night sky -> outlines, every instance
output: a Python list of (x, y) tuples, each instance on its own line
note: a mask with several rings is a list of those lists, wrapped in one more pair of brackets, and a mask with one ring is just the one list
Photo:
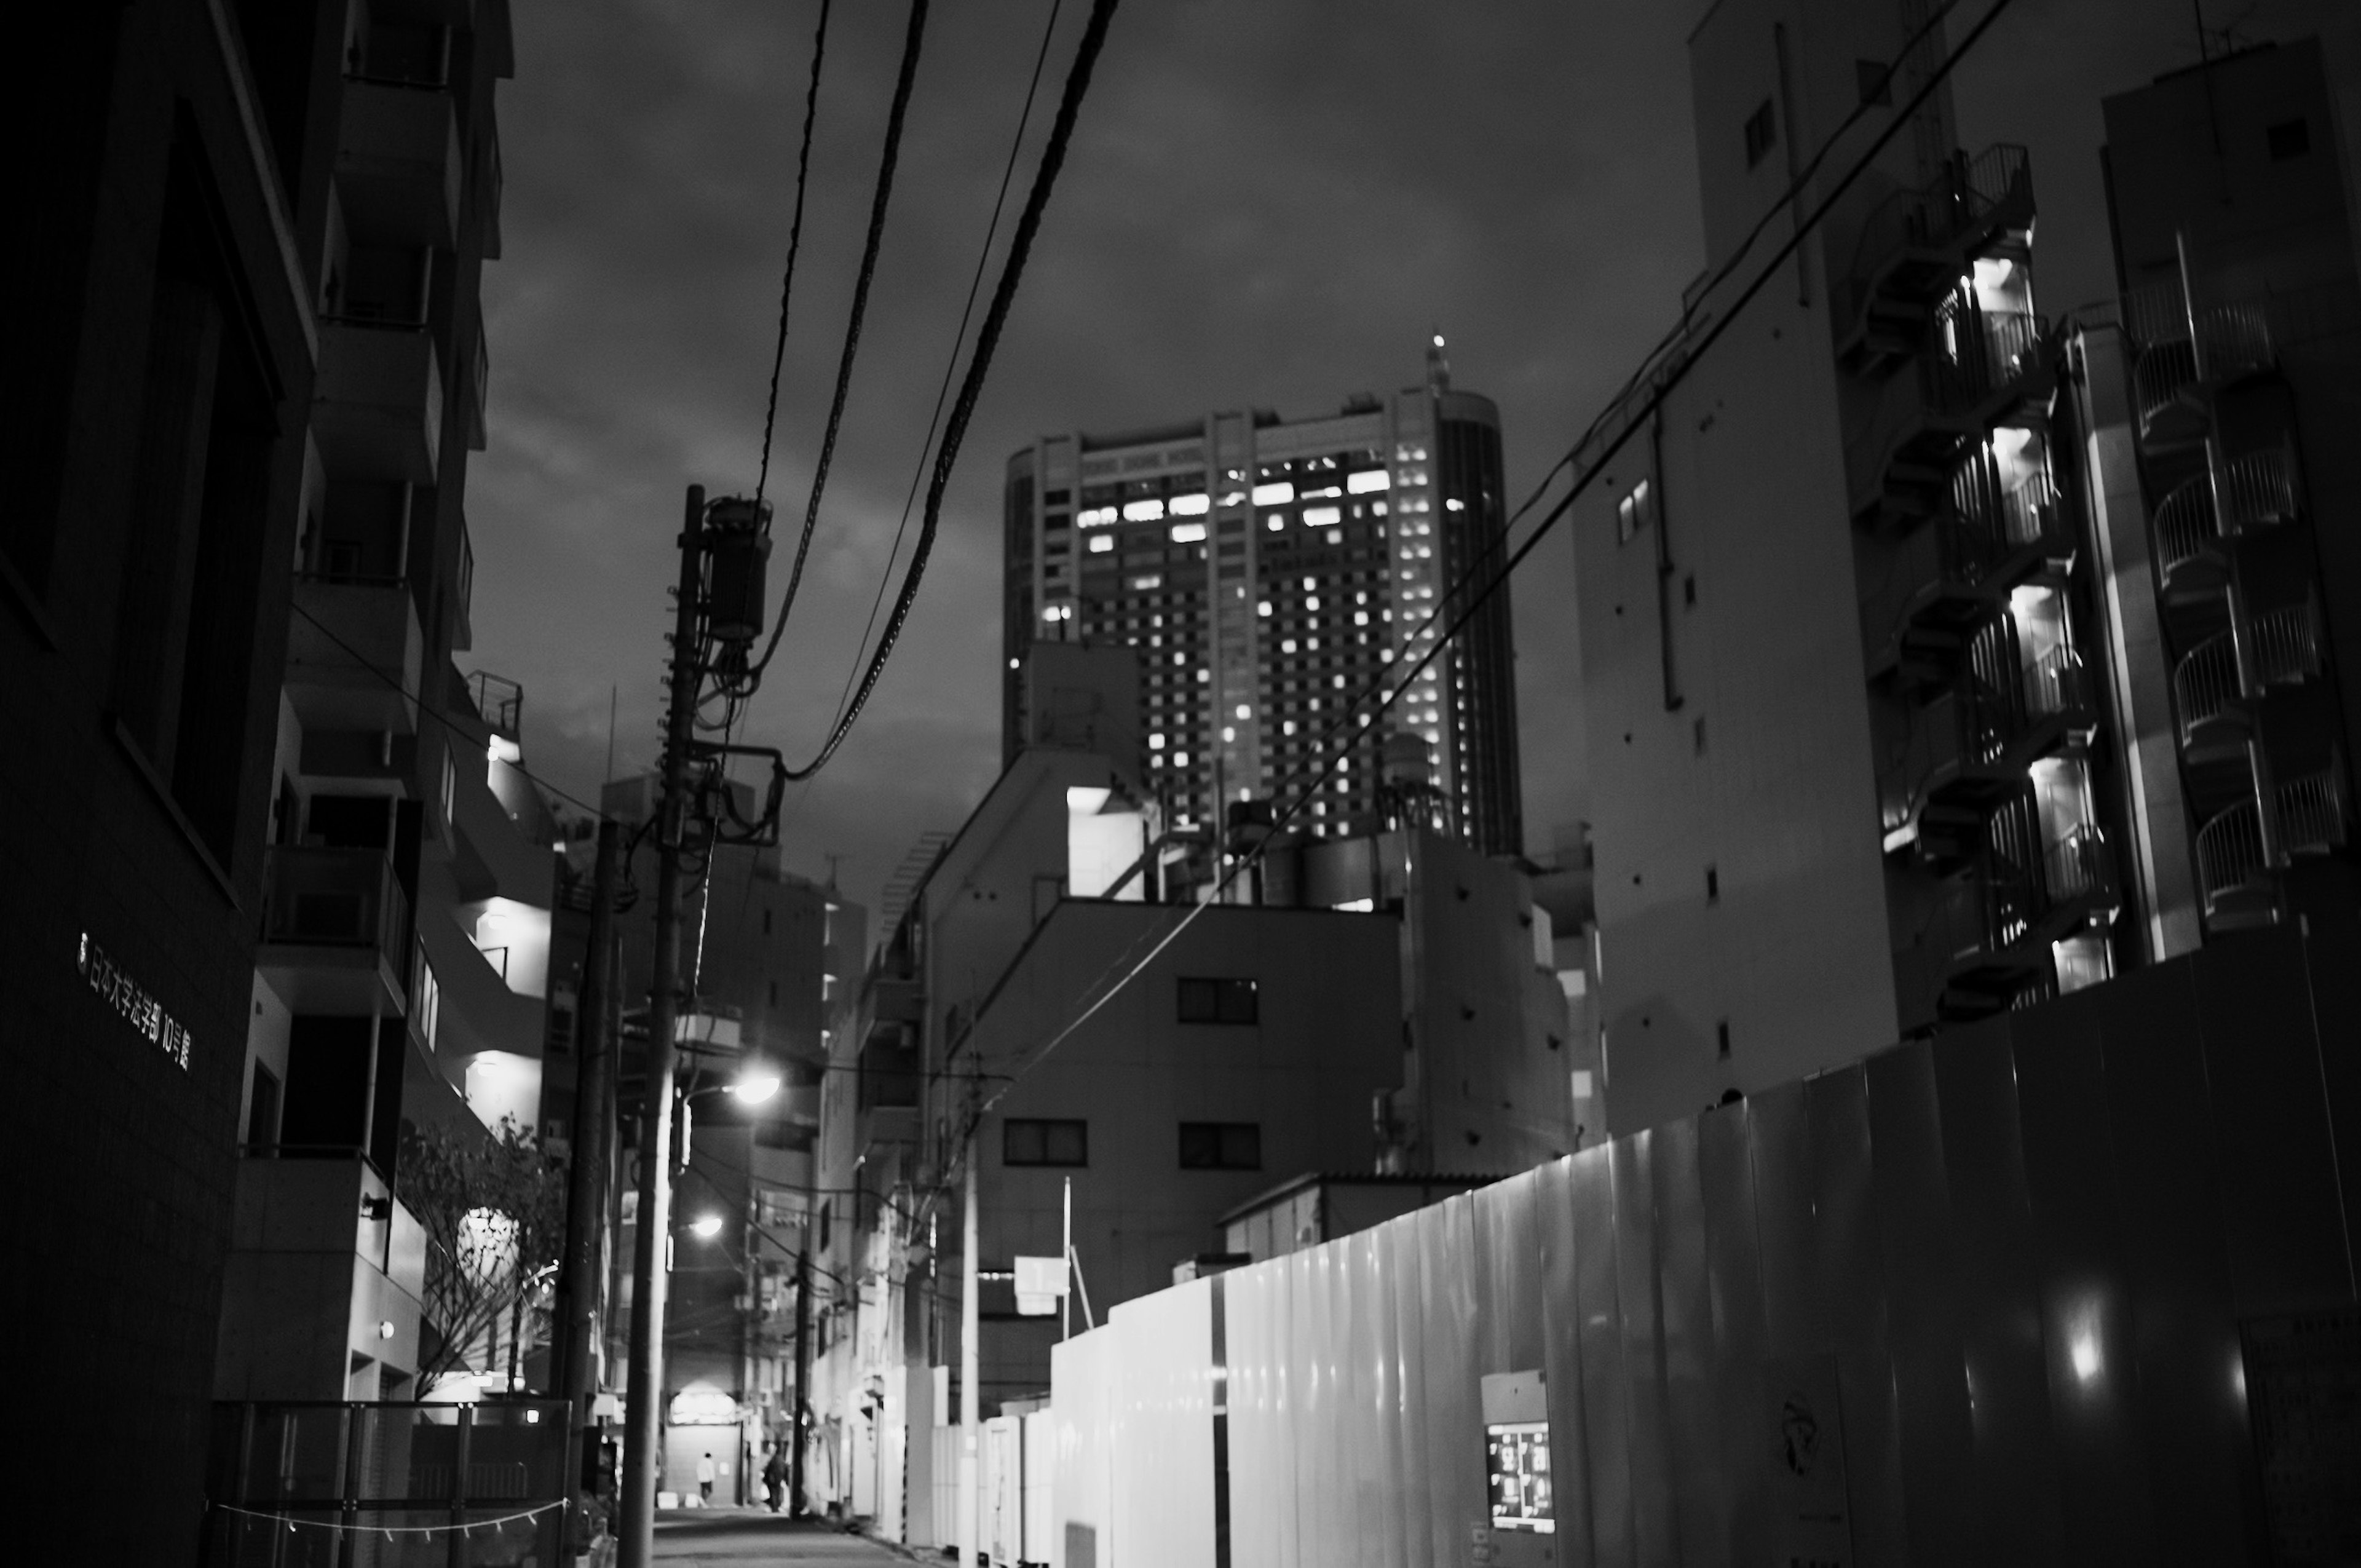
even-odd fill
[[(845, 892), (867, 904), (921, 830), (957, 828), (998, 770), (1000, 477), (1008, 454), (1044, 433), (1165, 423), (1216, 408), (1274, 407), (1291, 417), (1333, 411), (1347, 394), (1414, 384), (1429, 332), (1446, 334), (1455, 383), (1499, 402), (1513, 498), (1520, 500), (1675, 315), (1681, 288), (1702, 267), (1685, 38), (1708, 7), (1698, 0), (1282, 3), (1279, 0), (1128, 0), (1118, 14), (946, 504), (941, 537), (908, 630), (865, 718), (828, 771), (787, 797), (786, 865), (819, 876), (837, 854)], [(610, 740), (617, 773), (652, 766), (683, 487), (752, 490), (817, 0), (610, 0), (581, 6), (514, 0), (518, 76), (500, 89), (505, 257), (485, 269), (492, 363), (489, 447), (469, 476), (477, 645), (458, 661), (523, 683), (527, 763), (557, 788), (594, 800)], [(915, 473), (1050, 0), (935, 4), (850, 404), (801, 599), (748, 736), (807, 759), (837, 706)], [(2020, 0), (1954, 76), (1962, 144), (2027, 143), (2040, 203), (2036, 285), (2049, 313), (2109, 293), (2099, 100), (2198, 59), (2189, 0)], [(769, 492), (778, 506), (775, 588), (801, 520), (839, 351), (907, 13), (885, 0), (840, 0), (832, 20)], [(1514, 584), (1527, 833), (1536, 849), (1582, 812), (1582, 741), (1570, 543), (1552, 539)], [(2208, 0), (2205, 20), (2248, 41), (2325, 34), (2345, 94), (2348, 161), (2360, 119), (2361, 4), (2347, 0)], [(1088, 0), (1065, 0), (1001, 236), (1021, 203)]]

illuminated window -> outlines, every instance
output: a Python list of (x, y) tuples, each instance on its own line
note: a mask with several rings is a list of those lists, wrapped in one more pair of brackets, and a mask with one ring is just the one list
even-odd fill
[(1108, 553), (1114, 550), (1115, 543), (1114, 536), (1106, 533), (1099, 533), (1091, 536), (1088, 542), (1088, 549), (1090, 553)]
[(1205, 525), (1201, 522), (1187, 522), (1173, 525), (1169, 532), (1171, 542), (1178, 543), (1196, 543), (1206, 539), (1207, 532)]
[(1363, 494), (1388, 489), (1390, 482), (1389, 475), (1381, 469), (1353, 473), (1347, 477), (1346, 488), (1352, 494)]
[(1170, 509), (1172, 515), (1184, 517), (1203, 515), (1209, 509), (1209, 497), (1202, 493), (1177, 495), (1170, 499)]
[(1252, 490), (1252, 500), (1256, 506), (1284, 505), (1293, 500), (1295, 493), (1291, 483), (1285, 481), (1258, 484)]
[(1341, 521), (1341, 510), (1333, 506), (1305, 508), (1301, 515), (1304, 526), (1316, 528), (1334, 525)]

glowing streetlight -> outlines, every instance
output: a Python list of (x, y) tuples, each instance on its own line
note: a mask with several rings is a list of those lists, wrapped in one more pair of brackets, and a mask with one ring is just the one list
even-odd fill
[(778, 1073), (757, 1069), (742, 1073), (728, 1091), (743, 1103), (757, 1104), (768, 1101), (778, 1093), (783, 1086), (783, 1080)]
[(703, 1239), (712, 1239), (719, 1234), (723, 1227), (723, 1218), (717, 1213), (707, 1213), (697, 1218), (688, 1227), (692, 1234)]

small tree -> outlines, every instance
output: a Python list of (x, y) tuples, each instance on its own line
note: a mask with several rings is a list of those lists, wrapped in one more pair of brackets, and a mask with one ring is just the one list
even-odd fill
[(467, 1136), (405, 1124), (400, 1168), (401, 1200), (416, 1214), (430, 1242), (424, 1309), (442, 1337), (418, 1367), (421, 1395), (466, 1365), (471, 1348), (494, 1339), (502, 1316), (509, 1321), (508, 1386), (515, 1387), (526, 1338), (544, 1343), (548, 1336), (548, 1293), (565, 1241), (566, 1187), (564, 1163), (540, 1151), (532, 1133), (505, 1117), (491, 1138)]

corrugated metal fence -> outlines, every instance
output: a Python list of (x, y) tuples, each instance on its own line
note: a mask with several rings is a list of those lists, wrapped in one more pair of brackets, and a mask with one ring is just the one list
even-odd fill
[[(1559, 1564), (2271, 1563), (2361, 1522), (2361, 1312), (2356, 1312), (2352, 1223), (2361, 1164), (2361, 971), (2350, 947), (2268, 933), (1598, 1147), (1339, 1241), (1129, 1303), (1055, 1355), (1056, 1482), (1051, 1559), (1068, 1568), (1514, 1563), (1542, 1545)], [(1542, 1542), (1489, 1534), (1481, 1380), (1488, 1373), (1545, 1374), (1556, 1534)]]

